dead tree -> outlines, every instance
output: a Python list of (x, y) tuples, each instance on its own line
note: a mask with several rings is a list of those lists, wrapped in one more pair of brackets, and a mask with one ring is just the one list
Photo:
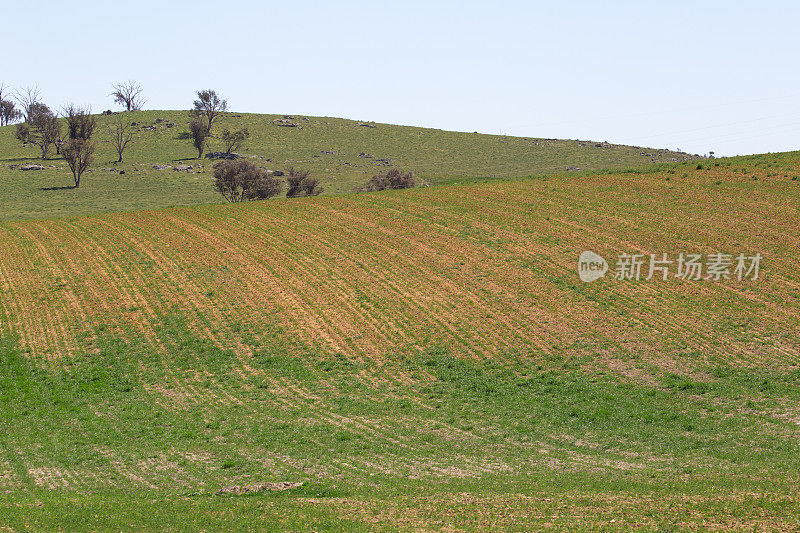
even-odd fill
[(119, 123), (112, 126), (108, 125), (110, 142), (118, 153), (118, 159), (117, 163), (123, 163), (123, 154), (127, 146), (133, 140), (133, 128), (130, 123), (127, 122), (121, 118)]
[(143, 91), (141, 85), (134, 81), (130, 80), (126, 82), (114, 84), (112, 94), (115, 102), (125, 107), (127, 111), (138, 111), (142, 109), (145, 102), (141, 95)]

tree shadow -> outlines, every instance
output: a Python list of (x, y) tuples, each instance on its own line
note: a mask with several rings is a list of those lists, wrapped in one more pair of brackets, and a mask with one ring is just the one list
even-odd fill
[(182, 132), (174, 137), (178, 140), (189, 140), (193, 139), (192, 134), (189, 132)]
[(55, 186), (53, 187), (43, 187), (38, 189), (41, 191), (54, 191), (69, 190), (76, 189), (76, 187), (74, 186)]
[(193, 161), (201, 161), (197, 158), (195, 157), (190, 157), (186, 158), (176, 159), (171, 160), (174, 162)]

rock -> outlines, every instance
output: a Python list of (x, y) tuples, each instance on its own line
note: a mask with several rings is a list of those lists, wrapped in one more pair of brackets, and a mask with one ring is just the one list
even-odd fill
[(284, 176), (284, 172), (282, 171), (273, 171), (272, 174), (273, 176), (278, 177)]
[(335, 153), (334, 151), (324, 150), (320, 153), (327, 155), (335, 155)]
[(175, 167), (174, 166), (173, 171), (188, 171), (192, 169), (193, 167), (190, 165), (179, 165)]
[(283, 127), (298, 127), (298, 124), (287, 118), (282, 118), (284, 119), (277, 119), (273, 121), (273, 124)]
[(373, 158), (374, 157), (370, 154), (363, 152), (362, 151), (359, 155), (359, 157), (369, 158)]
[(165, 170), (173, 167), (170, 165), (153, 164), (153, 169), (158, 170)]
[(43, 170), (46, 168), (42, 165), (38, 164), (27, 164), (19, 166), (19, 170), (25, 171), (38, 170)]
[(160, 123), (164, 122), (164, 119), (160, 118), (157, 118), (155, 121), (156, 124), (160, 124)]
[(120, 175), (124, 175), (125, 174), (125, 170), (120, 170), (119, 173)]
[(371, 128), (376, 128), (377, 126), (373, 124), (359, 122), (357, 125), (360, 126)]
[(230, 153), (230, 154), (222, 152), (210, 152), (205, 155), (205, 158), (212, 159), (224, 159), (233, 160), (237, 159), (241, 157), (238, 153)]

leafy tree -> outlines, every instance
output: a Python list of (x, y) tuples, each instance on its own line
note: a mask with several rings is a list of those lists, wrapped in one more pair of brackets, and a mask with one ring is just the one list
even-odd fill
[(97, 121), (88, 108), (81, 108), (71, 104), (62, 110), (62, 114), (65, 118), (67, 123), (67, 130), (69, 139), (79, 139), (90, 140), (97, 125)]
[(202, 158), (207, 139), (209, 136), (209, 130), (205, 122), (202, 117), (197, 116), (191, 120), (189, 125), (191, 138), (193, 142), (193, 146), (198, 150), (198, 158)]
[(280, 194), (282, 186), (279, 180), (274, 177), (265, 170), (258, 167), (250, 161), (244, 159), (220, 161), (214, 165), (215, 188), (230, 202), (240, 202), (252, 200), (264, 200)]
[(234, 151), (240, 149), (244, 142), (244, 141), (248, 139), (250, 135), (249, 131), (246, 128), (241, 130), (233, 131), (226, 129), (222, 132), (221, 138), (225, 146), (225, 154), (230, 154)]
[[(39, 103), (29, 107), (27, 122), (29, 126), (27, 134), (27, 138), (22, 141), (38, 146), (41, 152), (42, 159), (46, 159), (51, 146), (57, 143), (61, 135), (61, 124), (58, 119), (46, 105)], [(19, 137), (22, 130), (18, 129), (17, 133)]]
[(14, 102), (5, 98), (5, 85), (0, 82), (0, 126), (8, 125), (20, 119), (22, 116), (21, 112), (17, 109)]
[(210, 133), (212, 129), (214, 121), (227, 110), (227, 101), (219, 97), (213, 89), (195, 91), (198, 99), (193, 102), (194, 108), (191, 113), (196, 117), (204, 117), (207, 121), (207, 132)]
[(118, 83), (113, 85), (113, 91), (110, 95), (114, 97), (115, 102), (125, 107), (127, 111), (136, 111), (141, 110), (145, 102), (141, 96), (143, 90), (140, 84), (134, 81), (130, 80), (123, 83)]

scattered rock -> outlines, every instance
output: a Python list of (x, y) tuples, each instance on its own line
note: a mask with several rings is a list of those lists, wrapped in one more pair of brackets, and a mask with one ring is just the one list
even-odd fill
[(190, 165), (179, 165), (175, 167), (174, 166), (173, 171), (188, 171), (192, 169), (194, 167)]
[(125, 174), (125, 170), (120, 170), (119, 173), (120, 175), (124, 175)]
[(234, 152), (230, 153), (218, 152), (210, 152), (205, 155), (205, 158), (212, 159), (223, 159), (234, 160), (240, 158), (240, 154)]
[(19, 166), (19, 170), (25, 171), (38, 170), (43, 170), (46, 168), (42, 165), (38, 164), (27, 164)]
[(284, 176), (284, 172), (283, 171), (279, 171), (275, 170), (277, 171), (272, 171), (272, 175), (276, 177), (279, 177)]
[(284, 119), (277, 119), (273, 121), (273, 124), (283, 127), (298, 127), (298, 124), (292, 120), (287, 118), (282, 118)]
[(567, 171), (577, 171), (581, 169), (578, 167), (571, 166), (566, 168)]
[(376, 128), (377, 126), (373, 124), (359, 122), (358, 124), (357, 122), (357, 126), (361, 126), (371, 128)]
[(170, 165), (153, 164), (153, 169), (158, 170), (165, 170), (173, 167)]
[(362, 151), (359, 155), (359, 157), (369, 158), (373, 158), (374, 157), (370, 154), (363, 152)]
[(229, 495), (239, 495), (251, 493), (285, 491), (303, 486), (303, 482), (278, 482), (276, 483), (266, 483), (251, 485), (245, 485), (241, 486), (237, 485), (224, 487), (215, 493), (218, 495), (226, 494)]
[(335, 153), (334, 151), (324, 150), (320, 153), (327, 155), (335, 155)]

